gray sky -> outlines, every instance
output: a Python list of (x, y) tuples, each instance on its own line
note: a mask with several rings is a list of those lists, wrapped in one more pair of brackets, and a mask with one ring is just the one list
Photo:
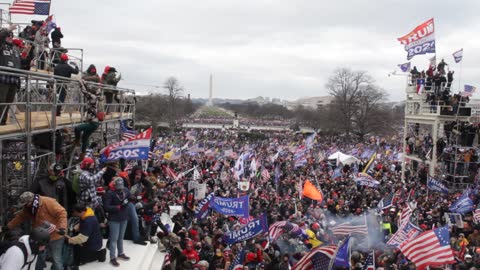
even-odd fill
[[(437, 59), (444, 58), (456, 72), (454, 86), (458, 87), (461, 64), (454, 64), (451, 53), (464, 47), (464, 55), (461, 84), (470, 84), (480, 87), (479, 68), (474, 63), (480, 63), (480, 45), (478, 11), (480, 7), (480, 1), (382, 0), (319, 1), (305, 0), (244, 0), (240, 1), (220, 0), (149, 0), (126, 1), (122, 0), (53, 0), (52, 12), (65, 37), (62, 44), (66, 47), (79, 47), (85, 49), (86, 64), (94, 63), (100, 73), (107, 64), (115, 67), (123, 74), (122, 86), (135, 88), (144, 93), (163, 89), (137, 85), (161, 85), (168, 76), (176, 76), (192, 97), (207, 97), (209, 73), (214, 75), (214, 96), (225, 98), (247, 98), (259, 96), (266, 96), (292, 100), (300, 97), (326, 95), (325, 83), (336, 67), (344, 67), (368, 71), (389, 94), (392, 101), (404, 99), (405, 78), (401, 76), (386, 76), (390, 71), (398, 70), (397, 64), (406, 62), (406, 53), (397, 38), (409, 33), (416, 26), (432, 17), (435, 18)], [(421, 70), (427, 67), (430, 55), (414, 57), (412, 63)], [(14, 15), (13, 21), (25, 20), (23, 16)]]

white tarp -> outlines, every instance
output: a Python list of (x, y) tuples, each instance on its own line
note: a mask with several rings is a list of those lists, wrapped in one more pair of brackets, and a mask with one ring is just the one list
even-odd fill
[(356, 162), (358, 162), (360, 161), (356, 158), (352, 156), (344, 154), (339, 151), (337, 151), (328, 157), (328, 160), (337, 160), (337, 164), (341, 163), (342, 164), (346, 165), (350, 165)]

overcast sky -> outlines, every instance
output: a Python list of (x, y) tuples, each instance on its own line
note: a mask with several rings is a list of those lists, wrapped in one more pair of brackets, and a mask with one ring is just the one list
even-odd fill
[[(355, 70), (367, 70), (376, 80), (378, 85), (386, 89), (391, 100), (404, 100), (405, 76), (387, 76), (388, 73), (398, 69), (397, 64), (406, 62), (406, 53), (397, 38), (409, 33), (413, 28), (431, 17), (435, 18), (437, 59), (445, 58), (451, 69), (456, 71), (454, 85), (458, 88), (460, 65), (454, 63), (451, 53), (464, 47), (464, 55), (461, 84), (470, 84), (480, 87), (480, 67), (473, 63), (480, 63), (480, 45), (478, 11), (480, 7), (480, 1), (380, 0), (323, 1), (301, 0), (244, 0), (240, 1), (220, 0), (149, 0), (126, 1), (122, 0), (53, 0), (52, 11), (65, 36), (62, 43), (66, 47), (79, 47), (84, 49), (86, 64), (94, 63), (100, 72), (106, 64), (116, 67), (123, 75), (122, 86), (135, 88), (144, 93), (164, 90), (144, 85), (161, 86), (167, 77), (174, 76), (178, 78), (188, 93), (195, 97), (208, 97), (208, 75), (214, 75), (214, 96), (224, 98), (246, 98), (265, 96), (291, 100), (301, 97), (326, 95), (325, 82), (337, 67), (349, 67)], [(413, 63), (421, 70), (427, 67), (429, 57), (434, 55), (414, 56)], [(22, 16), (14, 15), (13, 21), (26, 20)]]

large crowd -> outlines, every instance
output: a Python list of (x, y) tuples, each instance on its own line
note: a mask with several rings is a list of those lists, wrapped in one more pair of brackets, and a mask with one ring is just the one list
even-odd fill
[[(427, 175), (420, 165), (414, 170), (407, 169), (405, 181), (401, 180), (401, 143), (396, 137), (388, 138), (372, 137), (362, 143), (352, 143), (344, 137), (313, 136), (289, 132), (266, 133), (264, 138), (249, 138), (231, 131), (209, 130), (197, 130), (193, 139), (191, 131), (161, 135), (152, 140), (151, 159), (143, 162), (135, 160), (104, 163), (99, 162), (97, 148), (88, 149), (78, 171), (69, 179), (65, 178), (61, 164), (54, 164), (49, 169), (49, 175), (35, 183), (30, 191), (24, 192), (18, 200), (19, 213), (4, 228), (10, 233), (27, 220), (33, 221), (33, 228), (43, 228), (51, 233), (47, 251), (55, 269), (62, 269), (64, 265), (77, 266), (93, 261), (108, 261), (114, 266), (121, 266), (121, 261), (130, 259), (123, 249), (124, 238), (138, 244), (157, 243), (161, 251), (168, 253), (164, 269), (228, 269), (241, 253), (240, 263), (246, 269), (290, 269), (313, 248), (336, 244), (347, 235), (335, 233), (335, 226), (342, 223), (363, 221), (369, 230), (367, 235), (353, 235), (356, 239), (352, 247), (351, 269), (362, 269), (369, 253), (374, 252), (377, 269), (416, 269), (397, 247), (386, 243), (399, 229), (401, 213), (408, 207), (414, 209), (410, 221), (424, 231), (451, 223), (445, 217), (450, 205), (462, 194), (459, 190), (444, 194), (427, 189)], [(462, 226), (450, 224), (450, 242), (456, 258), (455, 269), (476, 269), (480, 264), (480, 255), (477, 251), (480, 239), (477, 223), (470, 212), (463, 216)], [(210, 192), (219, 197), (232, 198), (249, 194), (249, 218), (241, 218), (212, 212), (202, 219), (195, 217), (195, 208)], [(283, 233), (273, 238), (269, 233), (261, 234), (242, 242), (226, 244), (224, 234), (238, 230), (251, 220), (259, 217), (266, 214), (269, 226), (285, 221)], [(323, 200), (312, 200), (302, 195), (302, 187), (308, 179), (323, 193)], [(357, 158), (358, 162), (347, 164), (328, 159), (329, 155), (339, 150)], [(374, 186), (360, 185), (353, 180), (363, 170), (380, 183)], [(199, 185), (206, 184), (206, 191), (196, 199), (189, 187), (192, 181)], [(61, 257), (64, 245), (72, 246), (73, 260), (66, 262)], [(307, 145), (307, 150), (299, 164), (297, 152)], [(476, 205), (479, 199), (475, 188), (469, 194)], [(244, 171), (238, 176), (237, 165), (242, 156)], [(45, 254), (41, 252), (36, 265), (44, 266)], [(240, 187), (238, 181), (248, 181), (248, 187)], [(384, 203), (389, 194), (393, 195), (388, 206)], [(7, 253), (0, 258), (0, 264), (8, 259)], [(171, 220), (161, 218), (163, 214), (171, 214)], [(173, 211), (174, 206), (181, 206), (181, 211)], [(103, 245), (103, 238), (108, 239), (107, 247)]]

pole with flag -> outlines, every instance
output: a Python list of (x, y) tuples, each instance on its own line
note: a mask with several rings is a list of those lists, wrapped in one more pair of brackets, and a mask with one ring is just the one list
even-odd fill
[(453, 53), (452, 55), (454, 59), (455, 63), (460, 63), (460, 68), (458, 84), (459, 82), (459, 91), (461, 88), (460, 89), (461, 85), (462, 72), (463, 62), (463, 48), (461, 48), (461, 49)]

